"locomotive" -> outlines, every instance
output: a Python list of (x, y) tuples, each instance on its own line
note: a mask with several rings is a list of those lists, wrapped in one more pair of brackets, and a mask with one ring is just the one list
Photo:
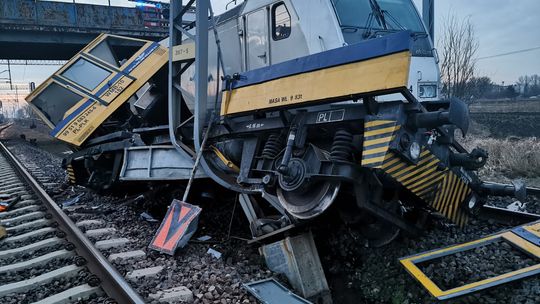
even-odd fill
[[(338, 196), (348, 198), (337, 203), (345, 220), (363, 225), (366, 237), (376, 246), (388, 243), (402, 230), (415, 234), (420, 233), (417, 223), (425, 213), (435, 210), (457, 224), (465, 225), (469, 216), (477, 211), (487, 194), (524, 196), (524, 185), (502, 186), (483, 183), (474, 173), (486, 163), (488, 154), (479, 148), (469, 152), (456, 141), (455, 132), (468, 133), (469, 113), (466, 104), (457, 99), (441, 99), (437, 53), (412, 0), (249, 0), (211, 19), (208, 48), (208, 60), (208, 83), (204, 107), (195, 97), (197, 76), (192, 65), (183, 62), (180, 69), (171, 70), (171, 62), (185, 60), (195, 47), (189, 34), (182, 50), (166, 44), (104, 34), (99, 36), (27, 97), (27, 101), (52, 129), (53, 136), (71, 145), (74, 151), (64, 162), (71, 182), (103, 190), (128, 182), (182, 181), (189, 178), (197, 149), (202, 149), (202, 168), (195, 176), (200, 179), (209, 178), (228, 189), (254, 197), (241, 205), (250, 219), (252, 234), (257, 237), (318, 217), (336, 203)], [(261, 199), (271, 205), (278, 215), (267, 216), (255, 208)], [(201, 148), (198, 124), (201, 119), (207, 143)], [(181, 26), (192, 36), (196, 31), (189, 23)], [(171, 98), (173, 89), (181, 92), (180, 98)]]

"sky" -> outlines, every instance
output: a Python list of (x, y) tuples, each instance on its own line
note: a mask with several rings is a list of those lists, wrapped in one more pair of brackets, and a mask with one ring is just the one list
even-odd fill
[[(477, 54), (478, 58), (486, 57), (529, 48), (540, 47), (540, 15), (540, 0), (435, 0), (435, 8), (436, 22), (436, 42), (445, 20), (451, 13), (459, 18), (469, 18), (474, 25), (480, 46)], [(521, 75), (540, 74), (540, 48), (533, 51), (486, 59), (478, 60), (476, 75), (481, 76), (489, 76), (496, 83), (514, 84)], [(58, 66), (39, 67), (27, 66), (13, 67), (12, 74), (14, 81), (25, 83), (32, 81), (39, 83), (44, 80), (56, 70)], [(230, 0), (213, 0), (215, 13), (223, 11), (225, 6)], [(108, 0), (74, 0), (80, 3), (107, 4)], [(134, 5), (126, 0), (110, 0), (113, 5)], [(422, 0), (413, 0), (421, 12), (421, 6)], [(0, 71), (4, 70), (6, 66), (0, 66)], [(61, 0), (65, 2), (72, 2), (73, 0)], [(5, 72), (0, 77), (5, 77)]]

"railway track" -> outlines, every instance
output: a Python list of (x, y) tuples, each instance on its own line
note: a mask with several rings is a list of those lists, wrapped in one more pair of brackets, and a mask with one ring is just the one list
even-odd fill
[(138, 295), (82, 232), (57, 205), (41, 186), (46, 184), (46, 177), (37, 174), (36, 179), (31, 174), (1, 142), (0, 145), (0, 192), (6, 200), (18, 199), (14, 207), (5, 212), (0, 213), (0, 224), (6, 228), (7, 237), (0, 241), (0, 303), (7, 303), (32, 303), (64, 303), (83, 299), (100, 297), (109, 298), (111, 303), (144, 303), (143, 299)]

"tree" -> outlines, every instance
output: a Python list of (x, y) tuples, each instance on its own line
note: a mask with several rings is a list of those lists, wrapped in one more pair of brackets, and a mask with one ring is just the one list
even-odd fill
[(472, 96), (474, 99), (478, 99), (486, 97), (487, 93), (491, 91), (493, 87), (493, 83), (491, 79), (486, 76), (482, 76), (484, 77), (474, 77), (470, 79), (466, 87), (467, 87), (467, 94), (468, 96)]
[(477, 59), (475, 57), (479, 46), (479, 42), (475, 35), (474, 27), (471, 23), (469, 18), (460, 20), (454, 15), (450, 15), (444, 23), (444, 29), (439, 42), (439, 48), (441, 51), (441, 76), (444, 89), (443, 91), (448, 98), (453, 97), (464, 98), (467, 94), (467, 85), (474, 76), (475, 67)]
[(517, 82), (515, 83), (517, 84), (519, 93), (526, 97), (540, 95), (540, 76), (536, 74), (534, 75), (527, 75), (519, 77)]
[(511, 85), (507, 87), (504, 93), (505, 97), (508, 98), (512, 98), (512, 99), (518, 96), (519, 94), (515, 89), (513, 85)]

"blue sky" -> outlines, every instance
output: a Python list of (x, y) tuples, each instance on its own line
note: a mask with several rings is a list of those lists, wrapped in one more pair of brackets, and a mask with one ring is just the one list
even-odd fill
[[(483, 57), (535, 47), (540, 47), (540, 0), (436, 0), (436, 32), (440, 31), (444, 19), (453, 13), (460, 18), (469, 18), (475, 27), (480, 46), (477, 57)], [(478, 61), (477, 70), (477, 75), (490, 77), (499, 84), (503, 81), (507, 84), (514, 83), (520, 75), (540, 74), (540, 48), (534, 51)], [(13, 81), (22, 82), (34, 81), (38, 83), (54, 72), (59, 67), (13, 67)], [(213, 0), (216, 13), (222, 11), (225, 4), (230, 0)], [(108, 0), (76, 0), (76, 2), (107, 4)], [(112, 5), (132, 5), (128, 0), (111, 0)], [(413, 0), (421, 11), (421, 0)], [(65, 2), (72, 2), (72, 0), (61, 0)], [(5, 68), (0, 65), (0, 71)], [(441, 36), (436, 34), (436, 39)]]

